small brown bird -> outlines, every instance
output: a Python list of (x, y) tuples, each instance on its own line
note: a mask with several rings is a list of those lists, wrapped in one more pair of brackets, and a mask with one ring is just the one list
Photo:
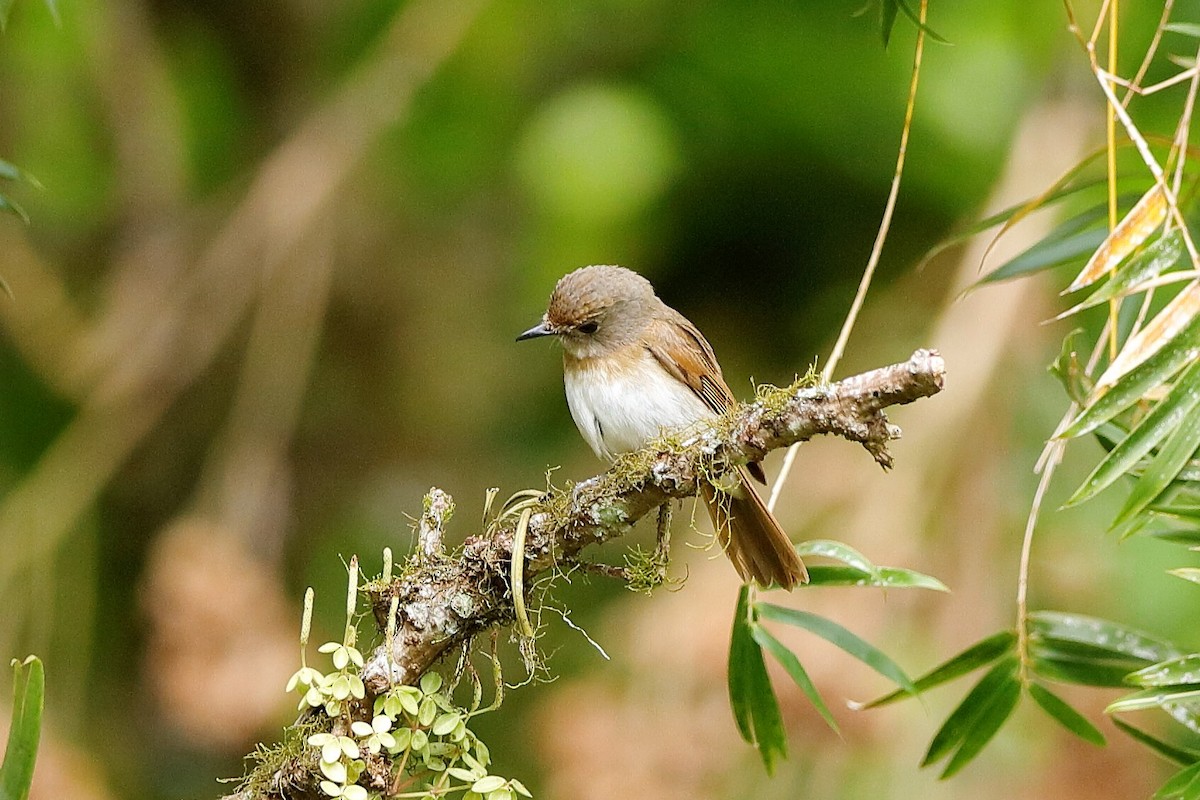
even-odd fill
[[(565, 386), (571, 414), (582, 435), (599, 457), (611, 461), (618, 454), (638, 449), (665, 431), (679, 431), (713, 419), (736, 405), (709, 343), (691, 322), (658, 298), (650, 282), (635, 272), (618, 266), (587, 266), (565, 276), (557, 283), (541, 322), (518, 337), (518, 341), (544, 336), (557, 336), (563, 345)], [(807, 572), (788, 537), (749, 482), (750, 475), (766, 483), (760, 464), (754, 462), (736, 470), (736, 479), (718, 489), (705, 483), (702, 493), (722, 547), (744, 581), (754, 580), (763, 586), (778, 585), (789, 590), (808, 580)]]

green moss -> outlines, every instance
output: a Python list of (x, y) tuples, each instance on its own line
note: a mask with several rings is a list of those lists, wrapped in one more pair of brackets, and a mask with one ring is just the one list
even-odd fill
[(332, 721), (322, 713), (311, 713), (305, 715), (284, 730), (282, 740), (270, 746), (260, 744), (248, 758), (254, 762), (235, 790), (235, 794), (259, 798), (278, 796), (278, 790), (282, 784), (302, 786), (316, 786), (321, 779), (316, 756), (318, 751), (307, 744), (308, 738), (313, 734), (328, 730)]

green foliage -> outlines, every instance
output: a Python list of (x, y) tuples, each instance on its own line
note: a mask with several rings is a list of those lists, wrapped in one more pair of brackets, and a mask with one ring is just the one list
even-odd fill
[(762, 651), (753, 637), (756, 624), (750, 599), (752, 588), (744, 584), (738, 597), (731, 636), (728, 666), (728, 691), (735, 720), (743, 739), (757, 748), (768, 773), (772, 775), (778, 758), (787, 758), (786, 737), (777, 699), (768, 677)]
[(940, 581), (935, 578), (915, 571), (902, 568), (876, 566), (857, 551), (843, 543), (829, 540), (812, 540), (797, 545), (796, 549), (803, 558), (822, 556), (842, 562), (843, 566), (829, 565), (810, 565), (809, 570), (810, 581), (806, 586), (852, 586), (886, 588), (920, 588), (946, 592), (948, 588)]
[[(511, 800), (532, 795), (520, 781), (491, 774), (488, 769), (491, 758), (487, 745), (467, 726), (472, 716), (497, 708), (498, 704), (481, 710), (482, 691), (477, 685), (470, 709), (455, 704), (450, 687), (439, 673), (426, 672), (415, 686), (397, 685), (365, 706), (366, 692), (360, 673), (365, 661), (355, 645), (358, 590), (358, 566), (356, 557), (350, 562), (345, 631), (342, 641), (322, 644), (317, 651), (329, 655), (334, 670), (326, 674), (308, 665), (304, 655), (311, 625), (312, 589), (306, 592), (301, 631), (301, 666), (285, 687), (302, 695), (298, 706), (320, 715), (306, 719), (304, 744), (317, 750), (317, 780), (324, 795), (345, 800), (367, 800), (380, 797), (433, 798), (460, 791), (464, 800)], [(270, 774), (298, 755), (289, 748), (264, 757), (244, 782), (245, 786), (257, 785), (263, 773)], [(382, 764), (388, 775), (388, 791), (361, 785), (370, 774), (369, 763)], [(392, 570), (390, 549), (385, 554), (385, 576)], [(395, 632), (389, 627), (389, 642)]]
[(1018, 678), (1019, 661), (1014, 657), (1006, 657), (995, 665), (976, 685), (946, 720), (936, 733), (921, 763), (922, 767), (929, 766), (949, 756), (949, 762), (940, 776), (944, 779), (956, 773), (972, 760), (995, 735), (1014, 710), (1020, 697), (1021, 684)]
[(8, 740), (3, 761), (0, 765), (0, 800), (25, 800), (29, 794), (38, 749), (44, 703), (45, 679), (42, 661), (32, 654), (23, 661), (12, 660), (14, 672), (12, 713)]
[[(729, 652), (728, 683), (730, 702), (739, 731), (744, 739), (757, 748), (768, 773), (772, 773), (778, 759), (787, 757), (787, 743), (777, 698), (766, 671), (764, 651), (777, 661), (810, 701), (818, 713), (835, 732), (841, 733), (836, 720), (796, 654), (761, 624), (765, 620), (803, 629), (828, 641), (898, 685), (897, 697), (919, 691), (918, 685), (885, 653), (837, 623), (812, 613), (756, 600), (752, 586), (744, 585), (740, 593), (734, 619)], [(802, 557), (824, 557), (842, 562), (841, 566), (809, 565), (810, 582), (804, 586), (847, 586), (889, 588), (918, 588), (946, 591), (946, 587), (934, 578), (906, 569), (877, 566), (849, 545), (831, 540), (812, 540), (796, 546)]]

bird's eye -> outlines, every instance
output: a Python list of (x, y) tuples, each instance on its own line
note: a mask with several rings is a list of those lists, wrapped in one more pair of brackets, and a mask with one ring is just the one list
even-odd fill
[(599, 325), (595, 320), (590, 320), (579, 324), (578, 329), (581, 333), (590, 335), (595, 333), (598, 329)]

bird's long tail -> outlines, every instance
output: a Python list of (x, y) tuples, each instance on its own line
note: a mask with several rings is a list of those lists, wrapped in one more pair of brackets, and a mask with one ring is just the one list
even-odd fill
[(752, 580), (764, 587), (776, 585), (791, 591), (797, 584), (808, 582), (807, 570), (788, 537), (753, 487), (747, 470), (743, 467), (737, 471), (737, 485), (719, 489), (704, 483), (703, 494), (720, 544), (743, 580), (747, 582)]

